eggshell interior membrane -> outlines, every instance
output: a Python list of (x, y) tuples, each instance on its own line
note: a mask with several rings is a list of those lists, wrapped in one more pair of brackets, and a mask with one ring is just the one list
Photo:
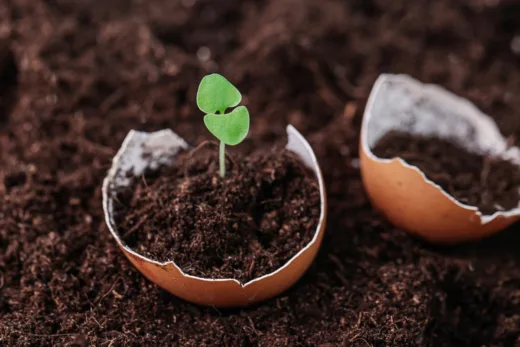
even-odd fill
[(362, 126), (360, 152), (362, 178), (366, 189), (373, 203), (391, 222), (400, 227), (434, 242), (453, 243), (479, 238), (495, 232), (520, 219), (520, 208), (497, 212), (491, 215), (482, 215), (475, 206), (466, 205), (456, 200), (439, 186), (429, 179), (416, 167), (408, 164), (400, 158), (386, 159), (376, 157), (371, 150), (383, 136), (391, 131), (398, 131), (420, 136), (435, 137), (450, 141), (473, 153), (500, 157), (520, 166), (520, 149), (516, 147), (508, 148), (506, 139), (502, 136), (493, 119), (479, 111), (472, 103), (436, 85), (424, 84), (406, 75), (383, 74), (376, 81), (366, 107)]
[(246, 306), (269, 298), (279, 294), (294, 284), (310, 266), (316, 255), (321, 244), (326, 224), (326, 196), (322, 174), (314, 153), (308, 143), (296, 129), (289, 125), (287, 129), (288, 139), (286, 149), (298, 155), (304, 164), (313, 170), (318, 181), (320, 192), (320, 215), (318, 225), (312, 240), (282, 267), (275, 271), (244, 284), (234, 279), (220, 279), (202, 278), (186, 274), (172, 261), (162, 263), (150, 259), (134, 251), (122, 242), (114, 218), (114, 206), (118, 203), (116, 197), (118, 191), (131, 183), (128, 173), (135, 177), (144, 173), (147, 168), (156, 169), (163, 165), (171, 165), (179, 151), (189, 149), (188, 143), (168, 129), (152, 133), (132, 131), (128, 134), (114, 160), (111, 168), (103, 184), (103, 206), (106, 222), (111, 233), (126, 256), (141, 273), (150, 280), (171, 293), (184, 299), (202, 305), (222, 307), (231, 307)]

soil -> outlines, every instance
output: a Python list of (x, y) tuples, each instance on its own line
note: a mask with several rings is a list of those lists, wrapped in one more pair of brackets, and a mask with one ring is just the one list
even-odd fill
[(373, 148), (373, 153), (379, 157), (389, 159), (399, 157), (418, 168), (425, 174), (427, 178), (439, 185), (454, 198), (465, 204), (478, 207), (482, 213), (489, 215), (499, 211), (506, 211), (520, 207), (520, 167), (511, 162), (499, 158), (471, 153), (462, 147), (450, 141), (432, 137), (423, 137), (392, 131), (383, 136)]
[[(472, 101), (494, 118), (512, 144), (520, 145), (520, 57), (515, 43), (520, 32), (518, 1), (496, 1), (480, 7), (469, 0), (348, 0), (250, 0), (238, 1), (182, 0), (115, 1), (8, 0), (0, 2), (0, 38), (9, 53), (0, 68), (9, 78), (1, 78), (2, 106), (0, 125), (0, 344), (7, 346), (161, 346), (165, 345), (194, 346), (516, 346), (520, 345), (520, 236), (518, 224), (481, 242), (443, 249), (426, 245), (386, 222), (369, 204), (360, 179), (358, 149), (360, 120), (372, 84), (381, 72), (406, 73), (422, 81), (439, 84)], [(107, 230), (103, 217), (100, 187), (114, 155), (130, 128), (146, 131), (171, 128), (194, 145), (210, 138), (194, 100), (200, 77), (215, 70), (224, 75), (238, 87), (251, 114), (251, 128), (247, 141), (231, 150), (247, 152), (283, 138), (287, 122), (298, 128), (311, 142), (324, 173), (328, 195), (328, 223), (322, 247), (313, 266), (295, 287), (278, 297), (248, 309), (224, 310), (198, 307), (179, 300), (146, 280), (126, 259)]]
[(223, 180), (219, 175), (219, 165), (216, 149), (187, 151), (178, 155), (172, 166), (137, 178), (133, 184), (117, 195), (119, 204), (116, 218), (123, 241), (138, 253), (161, 262), (172, 260), (185, 272), (191, 275), (207, 278), (234, 278), (244, 283), (275, 271), (288, 261), (310, 242), (317, 230), (320, 213), (320, 195), (318, 183), (313, 172), (309, 169), (291, 152), (276, 147), (257, 151), (249, 156), (235, 156), (227, 164), (227, 173)]

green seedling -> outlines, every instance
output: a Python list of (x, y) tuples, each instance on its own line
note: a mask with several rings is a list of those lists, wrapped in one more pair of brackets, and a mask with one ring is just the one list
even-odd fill
[(244, 140), (248, 133), (250, 123), (248, 109), (244, 106), (235, 107), (230, 113), (225, 113), (228, 108), (232, 108), (238, 105), (242, 98), (241, 94), (236, 87), (231, 84), (227, 79), (218, 74), (211, 74), (203, 78), (199, 86), (197, 94), (197, 104), (200, 110), (205, 113), (204, 122), (209, 131), (220, 141), (219, 152), (219, 158), (220, 176), (224, 178), (226, 173), (225, 162), (225, 145), (235, 146)]

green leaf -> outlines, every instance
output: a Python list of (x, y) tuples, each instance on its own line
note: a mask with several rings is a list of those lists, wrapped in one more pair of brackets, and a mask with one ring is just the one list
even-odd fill
[(218, 139), (228, 145), (234, 146), (243, 141), (248, 134), (250, 121), (249, 118), (249, 112), (245, 106), (239, 106), (231, 112), (227, 114), (207, 114), (204, 118), (204, 122), (209, 131)]
[(242, 98), (241, 94), (236, 87), (231, 84), (226, 78), (218, 74), (211, 74), (203, 78), (199, 86), (196, 99), (199, 109), (206, 113), (216, 113), (217, 111), (224, 113), (227, 108), (238, 106)]

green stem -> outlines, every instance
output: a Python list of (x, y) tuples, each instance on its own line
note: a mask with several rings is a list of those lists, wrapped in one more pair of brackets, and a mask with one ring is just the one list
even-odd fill
[(219, 157), (220, 171), (220, 175), (221, 177), (225, 177), (226, 170), (225, 165), (225, 143), (221, 141), (220, 143), (219, 152)]

